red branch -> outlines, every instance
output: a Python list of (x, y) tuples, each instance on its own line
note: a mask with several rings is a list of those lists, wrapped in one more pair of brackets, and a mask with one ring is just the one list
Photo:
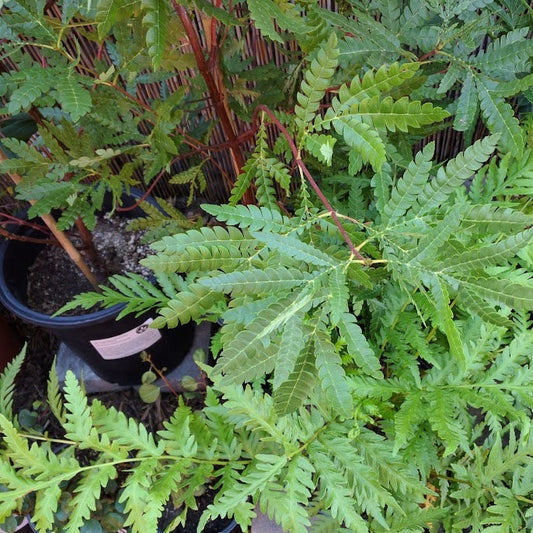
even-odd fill
[(237, 137), (232, 120), (229, 115), (223, 93), (218, 86), (216, 77), (209, 67), (218, 68), (218, 62), (210, 58), (206, 61), (199, 37), (185, 8), (177, 3), (176, 0), (172, 0), (172, 6), (182, 23), (197, 64), (198, 70), (205, 82), (223, 131), (227, 139), (236, 176), (239, 175), (244, 165), (244, 155)]
[(335, 211), (323, 193), (304, 163), (300, 157), (298, 149), (287, 129), (283, 125), (275, 116), (270, 109), (263, 105), (259, 105), (254, 112), (254, 121), (257, 120), (257, 113), (262, 112), (268, 115), (272, 122), (280, 131), (287, 141), (293, 155), (294, 160), (303, 173), (323, 204), (330, 214), (353, 255), (364, 262), (365, 259), (356, 248), (350, 238), (345, 229), (339, 220)]

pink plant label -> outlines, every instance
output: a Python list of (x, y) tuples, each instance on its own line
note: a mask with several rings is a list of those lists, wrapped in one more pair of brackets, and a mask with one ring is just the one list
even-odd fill
[(148, 348), (157, 342), (161, 337), (160, 331), (149, 327), (154, 320), (150, 318), (135, 328), (117, 336), (101, 339), (96, 339), (90, 341), (93, 346), (103, 359), (110, 360), (118, 359), (130, 356)]

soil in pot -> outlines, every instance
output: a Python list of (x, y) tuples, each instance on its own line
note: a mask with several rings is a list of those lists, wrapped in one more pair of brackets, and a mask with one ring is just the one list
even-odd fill
[[(104, 309), (81, 310), (73, 316), (63, 315), (56, 317), (50, 315), (75, 295), (91, 287), (87, 285), (80, 287), (79, 282), (85, 283), (85, 279), (65, 255), (60, 259), (52, 257), (51, 262), (40, 259), (45, 265), (41, 279), (35, 277), (28, 283), (28, 270), (35, 262), (35, 258), (40, 254), (63, 253), (60, 248), (14, 240), (3, 242), (0, 251), (1, 266), (0, 295), (5, 306), (16, 315), (28, 322), (48, 329), (63, 342), (66, 347), (79, 356), (104, 380), (122, 385), (138, 385), (149, 365), (141, 360), (140, 352), (146, 350), (157, 368), (170, 371), (182, 361), (193, 342), (195, 329), (194, 324), (184, 324), (172, 329), (160, 330), (148, 328), (156, 312), (145, 312), (142, 316), (128, 315), (117, 321), (116, 317), (120, 310), (120, 305)], [(148, 249), (123, 226), (112, 240), (119, 244), (109, 245), (109, 238), (96, 239), (96, 246), (105, 249), (109, 264), (108, 271), (112, 275), (122, 268), (133, 270), (138, 267), (139, 261)], [(46, 290), (42, 296), (32, 296), (34, 304), (45, 305), (48, 297), (60, 295), (65, 297), (45, 310), (35, 310), (28, 302), (28, 284), (32, 285), (31, 293), (35, 285)], [(67, 278), (67, 272), (73, 273), (74, 294), (70, 294), (62, 285)], [(56, 268), (58, 264), (65, 264), (67, 268), (51, 273), (51, 268)], [(127, 225), (127, 219), (137, 215), (128, 213), (123, 220), (123, 224)], [(57, 281), (60, 285), (50, 288), (50, 284)], [(106, 236), (108, 232), (98, 230), (96, 234), (102, 233)], [(25, 236), (31, 236), (30, 231), (26, 229)], [(122, 217), (113, 217), (116, 221)]]
[[(36, 311), (46, 314), (51, 315), (81, 292), (95, 290), (79, 269), (75, 267), (65, 251), (60, 246), (45, 246), (39, 253), (29, 270), (28, 279), (28, 306)], [(127, 230), (128, 220), (117, 217), (111, 218), (99, 217), (93, 235), (95, 249), (101, 264), (99, 265), (87, 260), (90, 267), (97, 277), (103, 284), (110, 275), (132, 272), (147, 276), (151, 275), (149, 270), (140, 266), (139, 261), (149, 253), (149, 246), (141, 242), (144, 232)], [(80, 238), (72, 237), (73, 242), (76, 246), (80, 246)], [(78, 308), (67, 313), (71, 315), (82, 312)]]

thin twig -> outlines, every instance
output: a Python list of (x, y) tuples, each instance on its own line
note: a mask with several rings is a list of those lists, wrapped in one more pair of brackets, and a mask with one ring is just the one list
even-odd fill
[(258, 113), (263, 112), (268, 115), (271, 120), (286, 139), (293, 155), (294, 160), (312, 187), (326, 209), (327, 209), (353, 255), (366, 264), (366, 259), (357, 249), (351, 240), (348, 234), (337, 216), (336, 212), (331, 205), (325, 196), (302, 160), (299, 153), (298, 149), (291, 136), (283, 124), (278, 120), (270, 109), (263, 105), (259, 105), (254, 112), (254, 122)]

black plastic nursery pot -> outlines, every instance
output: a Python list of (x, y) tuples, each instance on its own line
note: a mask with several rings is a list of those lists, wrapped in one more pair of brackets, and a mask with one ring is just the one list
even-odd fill
[[(135, 385), (140, 383), (142, 375), (150, 367), (141, 358), (140, 352), (147, 351), (157, 368), (171, 370), (181, 362), (191, 347), (195, 331), (194, 324), (187, 324), (171, 329), (160, 330), (148, 327), (155, 314), (147, 313), (140, 317), (127, 316), (117, 321), (116, 318), (122, 307), (121, 305), (76, 316), (62, 316), (54, 317), (32, 310), (27, 304), (28, 270), (44, 245), (16, 240), (4, 240), (0, 245), (0, 302), (11, 312), (28, 323), (46, 328), (75, 353), (100, 377), (109, 382), (121, 385)], [(26, 228), (19, 228), (19, 233), (29, 235), (33, 230)], [(136, 216), (130, 212), (127, 216)]]

